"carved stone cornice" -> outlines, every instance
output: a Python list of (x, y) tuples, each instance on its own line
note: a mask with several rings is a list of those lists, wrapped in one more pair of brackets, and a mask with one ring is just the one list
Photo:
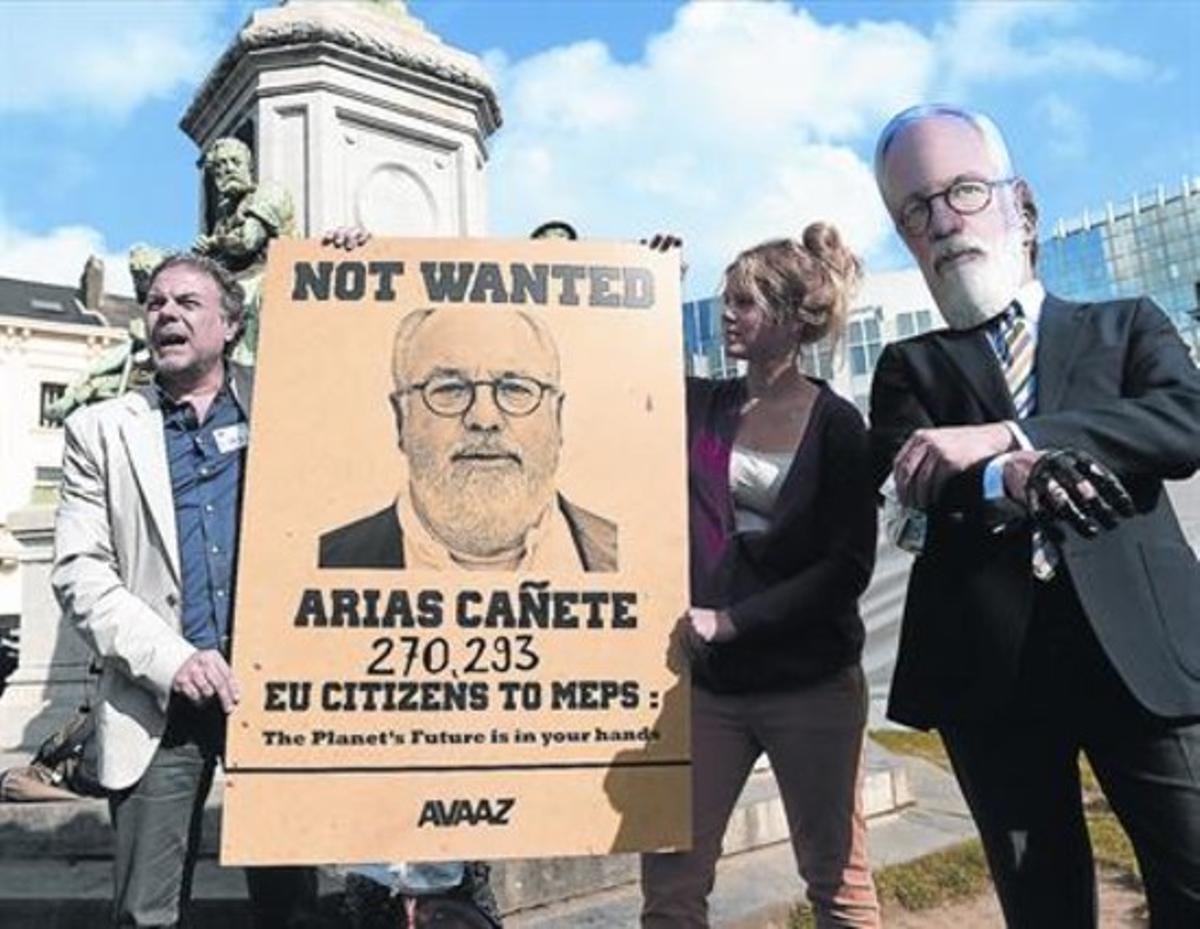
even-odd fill
[(400, 3), (393, 10), (381, 3), (359, 2), (320, 3), (286, 0), (282, 6), (256, 12), (213, 67), (180, 122), (186, 132), (197, 120), (245, 55), (260, 51), (310, 45), (329, 44), (348, 49), (386, 64), (410, 70), (481, 95), (488, 122), (498, 128), (502, 120), (498, 98), (478, 58), (446, 45), (419, 21), (406, 13)]

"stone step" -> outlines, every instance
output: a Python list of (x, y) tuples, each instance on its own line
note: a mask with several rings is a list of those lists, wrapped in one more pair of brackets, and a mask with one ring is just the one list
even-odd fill
[[(782, 841), (737, 854), (725, 854), (719, 862), (716, 881), (710, 900), (710, 922), (714, 929), (787, 929), (789, 915), (797, 902), (803, 898), (804, 886), (798, 875), (790, 842)], [(640, 887), (635, 878), (628, 883), (581, 897), (539, 907), (524, 909), (505, 918), (505, 929), (628, 929), (637, 925), (642, 901)]]
[[(66, 803), (0, 805), (0, 926), (45, 929), (74, 927), (101, 923), (111, 889), (111, 843), (105, 802), (98, 799)], [(616, 888), (637, 888), (637, 856), (631, 855), (496, 861), (493, 880), (503, 909), (509, 913), (523, 913), (589, 898)], [(726, 856), (736, 856), (784, 843), (789, 835), (781, 800), (769, 769), (754, 772), (736, 808), (725, 837)], [(218, 784), (205, 810), (205, 836), (196, 881), (196, 898), (214, 921), (197, 923), (236, 929), (232, 913), (244, 911), (245, 888), (239, 869), (219, 869), (214, 860), (218, 840), (221, 794)], [(905, 768), (880, 748), (870, 744), (864, 788), (868, 817), (885, 817), (912, 803)]]
[[(65, 802), (0, 804), (0, 868), (6, 867), (6, 859), (56, 858), (61, 860), (111, 858), (112, 840), (107, 803), (104, 799), (90, 798)], [(203, 835), (200, 854), (202, 858), (216, 858), (219, 840), (223, 785), (221, 778), (217, 776), (204, 810)]]
[[(112, 886), (111, 860), (76, 860), (43, 858), (29, 861), (0, 860), (0, 925), (6, 929), (93, 929), (108, 925)], [(212, 859), (198, 862), (194, 881), (192, 929), (253, 929), (246, 900), (245, 880), (241, 869), (222, 868)], [(322, 873), (320, 887), (321, 895), (333, 894), (341, 888), (337, 882)]]
[[(90, 929), (103, 924), (111, 875), (108, 862), (94, 861), (70, 863), (55, 861), (20, 863), (0, 862), (0, 886), (8, 887), (10, 880), (25, 890), (0, 894), (0, 925), (8, 929)], [(713, 929), (788, 929), (788, 916), (796, 902), (803, 899), (804, 884), (797, 876), (791, 845), (785, 840), (721, 859), (710, 907)], [(610, 887), (553, 902), (507, 912), (505, 929), (627, 929), (636, 925), (641, 899), (631, 856), (615, 856), (609, 860), (614, 882)], [(872, 861), (879, 866), (945, 847), (970, 833), (969, 820), (957, 819), (947, 824), (930, 823), (931, 812), (910, 806), (896, 813), (871, 819), (869, 841)], [(202, 862), (198, 868), (194, 929), (250, 929), (241, 877), (236, 869), (221, 869), (212, 862)], [(541, 861), (544, 882), (570, 881), (574, 875), (560, 866), (576, 859)], [(64, 885), (92, 888), (88, 898), (49, 898)], [(505, 887), (504, 877), (498, 868), (498, 890)], [(331, 892), (331, 884), (324, 883), (321, 892)]]
[[(10, 881), (22, 885), (22, 892), (7, 892), (0, 900), (0, 925), (8, 929), (93, 929), (106, 923), (112, 875), (107, 862), (88, 861), (70, 864), (42, 861), (31, 863), (6, 862), (0, 869), (6, 889)], [(790, 845), (785, 842), (722, 859), (712, 903), (713, 925), (724, 928), (786, 926), (785, 918), (793, 903), (802, 898), (803, 884), (797, 877)], [(564, 901), (509, 912), (505, 919), (506, 929), (602, 929), (625, 929), (636, 924), (641, 897), (635, 874), (618, 885)], [(236, 870), (222, 869), (211, 862), (201, 862), (197, 870), (193, 929), (252, 929), (241, 876)], [(91, 889), (89, 896), (56, 896), (65, 882), (74, 888), (85, 885)], [(326, 882), (321, 893), (333, 893), (337, 886)]]

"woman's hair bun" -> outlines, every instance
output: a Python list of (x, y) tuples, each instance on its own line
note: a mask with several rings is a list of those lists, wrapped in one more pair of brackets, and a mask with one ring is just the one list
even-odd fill
[(802, 241), (805, 248), (816, 258), (840, 281), (848, 299), (852, 296), (862, 279), (862, 262), (844, 243), (836, 227), (828, 223), (817, 221), (808, 225), (802, 235)]
[(844, 243), (837, 229), (829, 223), (815, 222), (807, 226), (800, 239), (773, 239), (742, 252), (726, 269), (722, 286), (723, 295), (728, 299), (732, 295), (747, 298), (760, 305), (776, 320), (798, 322), (797, 341), (808, 345), (830, 335), (837, 343), (846, 327), (850, 302), (862, 276), (862, 265), (858, 258)]

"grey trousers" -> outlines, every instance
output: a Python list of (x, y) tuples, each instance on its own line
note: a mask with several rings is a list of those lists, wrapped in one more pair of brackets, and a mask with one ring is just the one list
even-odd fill
[[(168, 729), (146, 772), (133, 787), (110, 795), (109, 806), (115, 833), (113, 927), (186, 927), (193, 875), (200, 842), (203, 808), (212, 783), (216, 763), (223, 752), (225, 719), (218, 704), (198, 709), (181, 699), (173, 699), (168, 712)], [(285, 929), (316, 908), (316, 871), (311, 868), (282, 867), (245, 869), (256, 929)]]
[(880, 925), (879, 911), (866, 853), (866, 833), (861, 794), (863, 740), (866, 717), (866, 690), (861, 668), (855, 665), (813, 685), (787, 693), (719, 695), (692, 687), (693, 849), (687, 852), (642, 856), (643, 929), (708, 929), (707, 899), (714, 882), (715, 868), (730, 815), (757, 758), (767, 752), (785, 805), (796, 860), (820, 929), (835, 927), (874, 929)]

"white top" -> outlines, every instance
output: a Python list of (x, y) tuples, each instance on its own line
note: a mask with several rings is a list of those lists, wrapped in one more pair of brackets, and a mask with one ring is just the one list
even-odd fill
[(738, 532), (761, 532), (767, 529), (781, 488), (795, 457), (795, 452), (765, 452), (734, 443), (730, 460), (729, 479), (734, 505), (735, 527)]

